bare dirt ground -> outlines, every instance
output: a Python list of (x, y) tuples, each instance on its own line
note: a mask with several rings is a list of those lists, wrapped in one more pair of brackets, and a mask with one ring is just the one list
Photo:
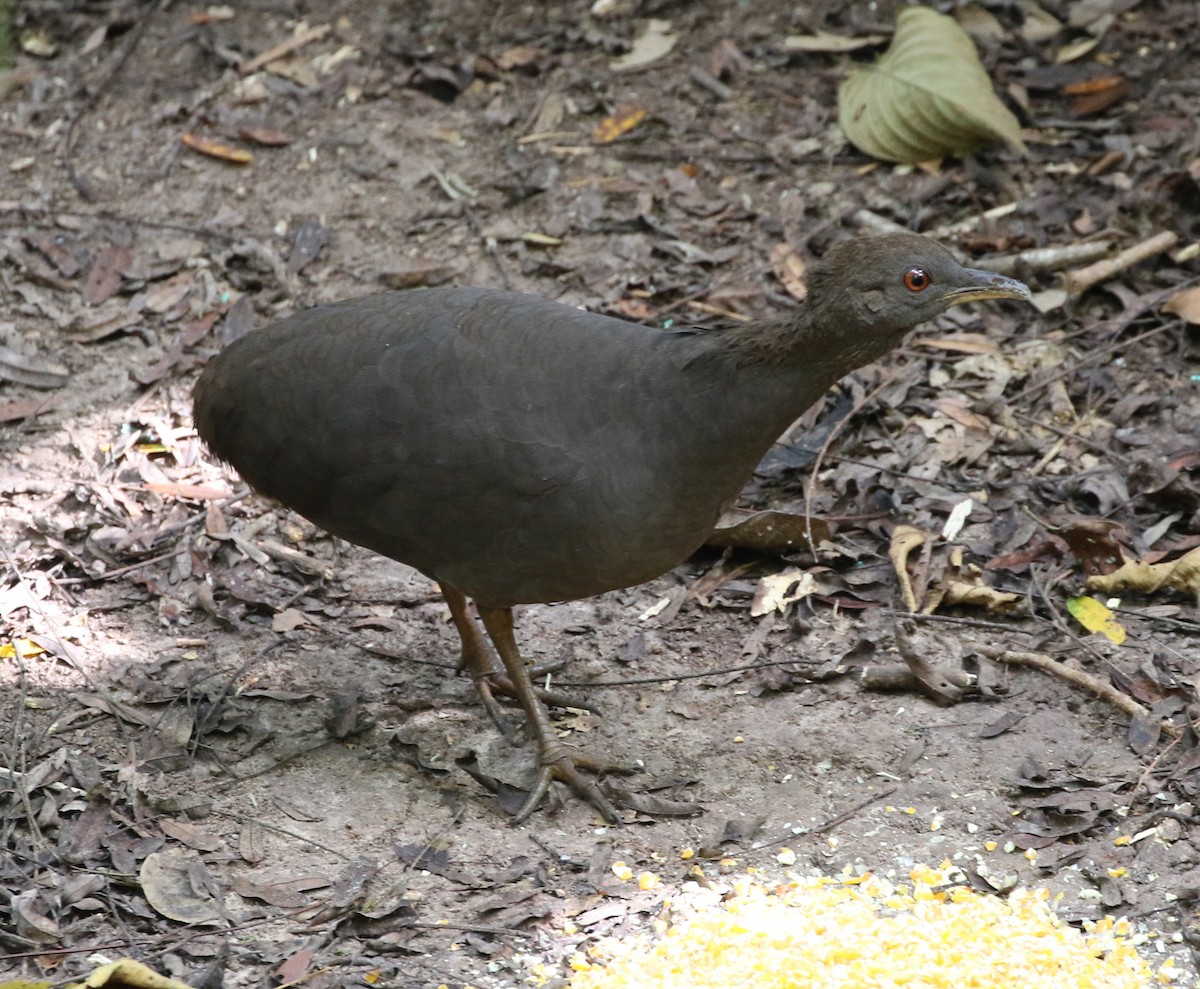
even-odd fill
[[(915, 863), (954, 860), (982, 889), (1034, 883), (1064, 894), (1058, 911), (1072, 923), (1118, 912), (1149, 936), (1144, 951), (1194, 974), (1199, 927), (1196, 559), (1161, 587), (1117, 593), (1124, 644), (1085, 631), (1066, 603), (1126, 559), (1169, 564), (1200, 546), (1200, 392), (1195, 330), (1169, 301), (1200, 276), (1186, 249), (1200, 233), (1197, 8), (1187, 0), (1042, 5), (1058, 29), (1026, 6), (987, 2), (1004, 34), (979, 41), (984, 63), (1027, 127), (1030, 156), (992, 150), (930, 170), (871, 165), (836, 130), (835, 94), (849, 57), (788, 50), (788, 35), (890, 31), (895, 4), (641, 3), (601, 21), (584, 4), (244, 2), (228, 20), (197, 3), (27, 2), (17, 14), (29, 48), (0, 98), (0, 344), (0, 648), (0, 832), (0, 975), (69, 981), (105, 959), (131, 955), (194, 985), (517, 985), (539, 960), (551, 975), (592, 936), (643, 928), (683, 881), (797, 863), (795, 868), (906, 875)], [(503, 742), (453, 668), (458, 645), (434, 586), (405, 567), (341, 544), (251, 495), (197, 445), (188, 395), (197, 370), (231, 335), (304, 305), (395, 287), (442, 283), (511, 287), (659, 325), (765, 315), (790, 305), (794, 263), (878, 217), (937, 236), (973, 260), (1108, 237), (1119, 249), (1170, 232), (1178, 243), (1049, 309), (978, 305), (923, 328), (888, 360), (850, 376), (771, 457), (744, 502), (817, 516), (831, 527), (816, 555), (707, 551), (656, 582), (588, 601), (523, 609), (517, 618), (526, 653), (603, 710), (557, 721), (566, 740), (646, 767), (631, 785), (653, 801), (695, 802), (690, 817), (637, 812), (610, 828), (576, 799), (556, 800), (519, 828), (507, 826), (529, 764), (526, 747)], [(899, 662), (894, 625), (905, 604), (889, 550), (906, 524), (923, 533), (905, 568), (922, 603), (957, 580), (985, 588), (976, 604), (942, 604), (898, 651), (976, 680), (957, 704), (865, 688), (861, 675)], [(750, 616), (758, 581), (790, 565), (812, 572), (818, 592), (782, 611)], [(676, 46), (639, 72), (613, 71), (650, 16), (670, 20)], [(974, 509), (957, 535), (939, 536), (953, 508), (970, 497)], [(647, 891), (613, 873), (618, 861), (663, 880)], [(1016, 271), (1042, 292), (1059, 277), (1034, 263)], [(1014, 652), (1051, 657), (1052, 673), (1012, 663)], [(1066, 668), (1109, 687), (1106, 697), (1056, 674)], [(265, 67), (257, 56), (297, 37), (295, 50)], [(612, 142), (595, 129), (607, 119), (635, 124)], [(1078, 24), (1083, 6), (1112, 13), (1107, 23)], [(1091, 39), (1094, 47), (1058, 65), (1062, 50)]]

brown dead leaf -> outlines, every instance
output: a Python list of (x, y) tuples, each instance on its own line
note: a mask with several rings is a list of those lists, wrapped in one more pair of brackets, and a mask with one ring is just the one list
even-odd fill
[(186, 324), (158, 361), (148, 367), (135, 370), (134, 376), (142, 385), (149, 385), (155, 383), (167, 374), (181, 358), (186, 348), (192, 346), (206, 336), (222, 313), (221, 309), (216, 309)]
[(118, 245), (109, 245), (98, 252), (81, 291), (83, 301), (89, 306), (96, 306), (112, 297), (121, 285), (122, 273), (130, 264), (132, 257), (131, 249)]
[(45, 413), (55, 406), (56, 400), (52, 395), (39, 398), (33, 398), (6, 403), (0, 403), (0, 423), (19, 421), (27, 418)]
[(157, 284), (147, 292), (145, 300), (145, 308), (154, 314), (163, 314), (175, 308), (185, 299), (192, 289), (194, 284), (191, 274), (186, 272), (182, 272), (167, 280)]
[(401, 261), (392, 265), (379, 276), (381, 282), (390, 289), (407, 289), (427, 285), (437, 285), (450, 280), (460, 273), (460, 268), (452, 263), (428, 260)]
[(293, 608), (289, 608), (273, 616), (272, 621), (272, 632), (283, 633), (293, 631), (297, 628), (310, 624), (309, 618), (302, 612)]
[(149, 854), (142, 864), (138, 877), (141, 890), (150, 906), (164, 917), (184, 923), (205, 926), (222, 924), (222, 908), (214, 895), (211, 878), (196, 852), (168, 849)]
[(81, 265), (79, 261), (75, 256), (64, 244), (60, 237), (50, 234), (35, 235), (26, 236), (26, 243), (43, 256), (52, 264), (60, 274), (66, 278), (73, 278), (79, 273)]
[(28, 357), (0, 344), (0, 380), (6, 380), (37, 388), (52, 389), (61, 387), (68, 383), (70, 376), (68, 369), (60, 365), (56, 365), (35, 357)]
[(1079, 561), (1084, 572), (1089, 578), (1104, 574), (1110, 574), (1125, 562), (1125, 554), (1116, 538), (1117, 534), (1125, 531), (1120, 523), (1104, 519), (1090, 519), (1076, 519), (1062, 526), (1058, 533), (1066, 542), (1071, 551)]
[(194, 850), (204, 852), (214, 852), (221, 848), (224, 842), (222, 838), (185, 820), (175, 820), (167, 818), (160, 821), (160, 827), (167, 836)]
[(941, 396), (933, 402), (933, 408), (940, 412), (948, 418), (968, 428), (985, 432), (989, 432), (993, 424), (990, 420), (969, 409), (962, 400), (948, 396)]
[(1102, 112), (1121, 100), (1131, 91), (1130, 82), (1119, 74), (1111, 74), (1064, 86), (1064, 93), (1071, 97), (1071, 110), (1077, 116), (1085, 116)]
[(249, 151), (235, 147), (185, 132), (181, 137), (182, 144), (204, 155), (235, 164), (250, 164), (253, 160), (253, 156)]
[(1062, 541), (1052, 538), (1047, 538), (1031, 543), (1023, 549), (992, 558), (984, 565), (988, 569), (1003, 569), (1018, 571), (1027, 567), (1033, 562), (1039, 560), (1059, 560), (1062, 555)]
[(256, 882), (243, 876), (233, 878), (232, 889), (240, 896), (250, 899), (256, 899), (284, 909), (298, 909), (310, 904), (311, 898), (305, 894), (311, 890), (327, 888), (331, 881), (325, 877), (313, 876), (270, 882)]
[(286, 132), (277, 128), (261, 127), (244, 127), (239, 129), (238, 136), (243, 140), (263, 146), (270, 147), (286, 146), (294, 142), (295, 138)]
[(27, 944), (47, 944), (60, 940), (61, 930), (58, 924), (51, 916), (53, 909), (46, 896), (35, 886), (12, 897), (10, 903), (10, 916), (13, 923), (12, 931), (26, 940)]
[(1172, 295), (1162, 306), (1162, 311), (1179, 316), (1189, 323), (1195, 325), (1200, 325), (1200, 286), (1195, 286), (1180, 291)]
[(92, 312), (81, 313), (65, 328), (72, 338), (80, 342), (96, 342), (121, 332), (141, 322), (142, 316), (118, 302), (115, 310), (107, 306)]

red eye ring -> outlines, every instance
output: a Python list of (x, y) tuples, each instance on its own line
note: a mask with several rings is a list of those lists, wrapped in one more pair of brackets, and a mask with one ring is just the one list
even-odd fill
[(906, 288), (914, 293), (918, 293), (927, 289), (932, 283), (932, 279), (924, 269), (919, 267), (914, 267), (907, 270), (903, 277), (903, 283)]

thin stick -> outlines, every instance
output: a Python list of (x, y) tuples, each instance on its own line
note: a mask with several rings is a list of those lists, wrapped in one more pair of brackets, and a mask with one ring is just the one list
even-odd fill
[(978, 650), (983, 656), (1003, 663), (1030, 667), (1049, 673), (1087, 690), (1132, 717), (1149, 715), (1149, 710), (1132, 698), (1122, 693), (1110, 684), (1081, 670), (1065, 665), (1047, 654), (1004, 650), (999, 648), (985, 646)]
[(1137, 264), (1169, 249), (1177, 243), (1179, 237), (1172, 231), (1163, 231), (1114, 255), (1088, 266), (1067, 272), (1063, 277), (1064, 288), (1071, 294), (1080, 294), (1094, 285), (1107, 280)]

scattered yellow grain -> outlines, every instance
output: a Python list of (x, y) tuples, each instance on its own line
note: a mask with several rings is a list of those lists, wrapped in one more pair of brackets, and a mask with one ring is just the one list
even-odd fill
[(629, 881), (633, 876), (633, 870), (623, 861), (617, 861), (611, 866), (611, 870), (615, 876), (623, 882)]
[(931, 886), (940, 884), (944, 879), (943, 874), (938, 870), (926, 865), (918, 865), (910, 871), (909, 878), (915, 883)]
[(1108, 868), (1107, 871), (1110, 877), (1115, 879), (1124, 877), (1127, 873), (1128, 870), (1124, 867), (1116, 867), (1114, 868)]
[(660, 885), (660, 880), (658, 876), (648, 871), (643, 871), (638, 876), (638, 885), (640, 890), (645, 891), (656, 888)]
[(998, 846), (997, 842), (992, 840), (984, 841), (984, 849), (989, 852), (995, 851)]
[(777, 862), (781, 865), (786, 866), (790, 866), (794, 865), (797, 859), (795, 851), (786, 847), (781, 847), (776, 857)]
[(858, 877), (857, 885), (823, 876), (802, 879), (769, 891), (746, 880), (736, 885), (728, 901), (710, 900), (654, 939), (605, 940), (591, 949), (590, 958), (577, 954), (570, 961), (572, 989), (663, 989), (753, 986), (768, 989), (934, 989), (938, 987), (1020, 987), (1024, 989), (1142, 989), (1153, 976), (1166, 985), (1176, 971), (1166, 963), (1155, 974), (1122, 931), (1129, 929), (1107, 918), (1077, 931), (1054, 916), (1046, 890), (1015, 889), (1006, 899), (957, 886), (934, 892), (949, 876), (926, 867), (915, 871), (914, 888), (897, 887), (876, 876)]
[(692, 859), (696, 854), (694, 849), (690, 847), (686, 847), (680, 851), (680, 858), (685, 861)]
[(1035, 863), (1037, 858), (1037, 850), (1033, 848), (1028, 848), (1023, 853), (1024, 857), (1031, 863)]
[(1114, 839), (1114, 845), (1119, 846), (1126, 846), (1131, 844), (1133, 840), (1132, 836), (1128, 835), (1122, 835)]

